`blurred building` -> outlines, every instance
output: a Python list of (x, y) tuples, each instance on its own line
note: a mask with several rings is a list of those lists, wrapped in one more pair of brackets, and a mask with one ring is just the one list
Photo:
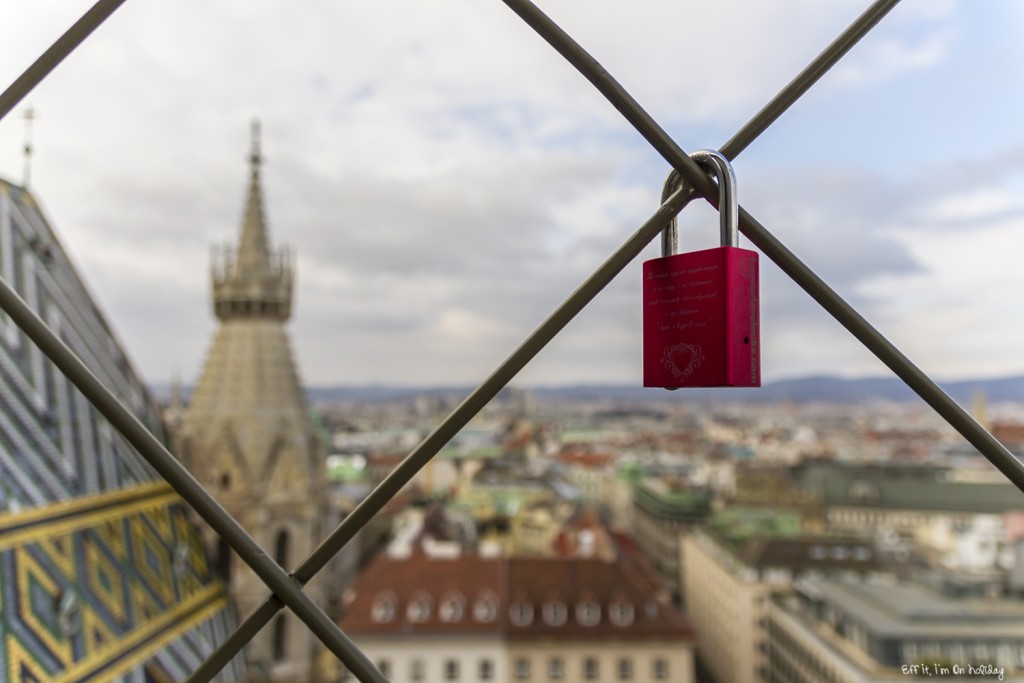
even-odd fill
[(712, 493), (705, 489), (695, 489), (680, 481), (669, 477), (648, 477), (633, 488), (633, 533), (639, 545), (676, 599), (684, 601), (684, 568), (680, 561), (680, 539), (700, 522), (712, 513)]
[[(195, 477), (282, 567), (290, 571), (315, 548), (323, 536), (322, 521), (326, 517), (324, 449), (310, 419), (284, 324), (290, 316), (294, 268), (286, 252), (271, 251), (262, 200), (258, 123), (254, 126), (249, 189), (238, 247), (227, 248), (212, 268), (213, 306), (219, 325), (182, 424), (182, 458)], [(251, 641), (250, 658), (279, 681), (308, 681), (316, 640), (299, 619), (285, 609)], [(208, 542), (216, 551), (220, 569), (229, 580), (230, 591), (242, 615), (248, 615), (267, 598), (267, 588), (249, 567), (236, 559), (227, 545), (208, 529)], [(321, 603), (315, 581), (306, 589)]]
[(634, 489), (644, 478), (643, 467), (635, 460), (628, 460), (605, 470), (600, 483), (600, 493), (599, 498), (601, 507), (609, 513), (609, 522), (614, 529), (621, 530), (632, 530), (634, 526)]
[[(209, 562), (187, 505), (5, 314), (0, 314), (0, 678), (7, 681), (74, 681), (143, 683), (184, 680), (238, 625), (223, 584)], [(159, 413), (104, 316), (84, 285), (35, 196), (23, 189), (0, 180), (0, 275), (157, 438), (164, 439)], [(245, 674), (244, 661), (238, 656), (214, 680), (239, 681)]]
[(792, 596), (770, 600), (766, 612), (766, 681), (791, 681), (795, 683), (893, 683), (911, 678), (941, 681), (984, 680), (1024, 681), (1024, 602), (992, 599), (951, 597), (923, 584), (852, 580), (835, 578), (806, 578), (797, 582)]
[(636, 574), (628, 563), (578, 558), (483, 557), (478, 555), (445, 553), (432, 555), (419, 549), (403, 557), (380, 555), (353, 584), (341, 628), (355, 639), (370, 659), (395, 683), (422, 681), (618, 681), (687, 683), (694, 680), (693, 646), (694, 632), (688, 622), (666, 602), (651, 593), (647, 579)]
[(592, 503), (602, 502), (602, 482), (605, 478), (608, 471), (613, 470), (617, 457), (614, 453), (597, 451), (591, 448), (586, 449), (567, 447), (554, 455), (554, 460), (564, 471), (569, 482), (580, 492), (581, 500)]
[(889, 533), (908, 540), (913, 539), (921, 526), (937, 523), (958, 527), (971, 524), (977, 516), (999, 516), (1008, 511), (1024, 509), (1024, 501), (1019, 490), (1003, 477), (984, 481), (944, 466), (887, 463), (869, 464), (852, 464), (833, 462), (812, 462), (793, 467), (794, 476), (799, 486), (821, 500), (828, 528), (835, 532), (860, 534)]
[(826, 527), (833, 532), (875, 538), (881, 551), (901, 564), (903, 573), (912, 572), (915, 563), (958, 574), (962, 582), (1001, 591), (1006, 587), (1017, 592), (1020, 583), (1013, 573), (1019, 559), (1024, 553), (1010, 522), (1024, 507), (1019, 490), (995, 470), (960, 469), (939, 465), (892, 463), (857, 464), (853, 463), (818, 462), (803, 464), (793, 469), (794, 479), (802, 489), (821, 500)]
[(763, 623), (769, 598), (774, 591), (788, 591), (794, 580), (801, 576), (840, 572), (867, 573), (877, 571), (878, 564), (874, 547), (863, 540), (807, 534), (803, 531), (799, 514), (793, 511), (733, 508), (720, 513), (710, 520), (706, 528), (694, 531), (683, 539), (681, 552), (684, 569), (687, 612), (697, 627), (700, 660), (718, 683), (749, 683), (765, 680), (765, 638)]
[(799, 512), (802, 524), (814, 526), (813, 531), (824, 531), (824, 522), (821, 499), (816, 495), (798, 487), (793, 478), (789, 466), (755, 461), (738, 465), (735, 469), (735, 488), (729, 500), (731, 505), (746, 507), (784, 507)]

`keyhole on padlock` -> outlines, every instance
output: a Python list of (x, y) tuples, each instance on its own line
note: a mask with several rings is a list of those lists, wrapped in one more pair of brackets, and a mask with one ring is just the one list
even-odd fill
[(749, 337), (744, 337), (743, 343), (745, 344), (749, 344)]

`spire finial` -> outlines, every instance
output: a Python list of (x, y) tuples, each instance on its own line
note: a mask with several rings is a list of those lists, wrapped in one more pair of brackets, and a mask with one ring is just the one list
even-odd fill
[(261, 154), (260, 127), (260, 123), (259, 119), (253, 119), (251, 126), (251, 147), (250, 162), (255, 173), (262, 162), (263, 158)]
[(24, 148), (23, 187), (28, 188), (30, 180), (32, 147), (31, 138), (31, 131), (32, 123), (35, 118), (35, 111), (30, 105), (26, 110), (23, 115), (25, 122), (25, 139)]

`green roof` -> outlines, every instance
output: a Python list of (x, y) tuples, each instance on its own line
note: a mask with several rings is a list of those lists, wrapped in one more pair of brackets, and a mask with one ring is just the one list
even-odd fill
[(328, 467), (327, 476), (328, 480), (338, 482), (355, 482), (364, 480), (367, 476), (365, 468), (358, 467), (347, 461), (329, 468)]
[(945, 469), (923, 466), (896, 468), (831, 464), (808, 468), (802, 473), (803, 487), (821, 496), (824, 505), (992, 514), (1000, 514), (1006, 511), (1024, 509), (1024, 494), (1009, 482), (987, 483), (951, 481)]
[(798, 512), (789, 509), (777, 508), (757, 508), (731, 507), (718, 512), (708, 520), (707, 525), (718, 537), (736, 546), (753, 537), (767, 538), (795, 536), (801, 534), (801, 518)]
[(631, 484), (635, 484), (640, 482), (644, 475), (643, 466), (638, 462), (634, 460), (630, 460), (621, 464), (617, 473), (619, 478), (624, 481)]
[(643, 482), (634, 489), (634, 501), (638, 506), (656, 516), (686, 521), (694, 521), (706, 518), (710, 514), (712, 498), (710, 491), (690, 489), (676, 489), (666, 488), (660, 491), (649, 482)]

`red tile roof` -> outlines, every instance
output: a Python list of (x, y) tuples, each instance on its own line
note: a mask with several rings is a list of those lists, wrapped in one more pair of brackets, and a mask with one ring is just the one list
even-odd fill
[(616, 461), (616, 455), (609, 453), (605, 453), (586, 451), (580, 451), (568, 446), (555, 455), (555, 459), (567, 465), (591, 469), (602, 469), (612, 464)]
[(992, 425), (991, 432), (996, 439), (1005, 444), (1016, 446), (1024, 444), (1024, 425), (1010, 422), (998, 422)]
[[(458, 633), (491, 634), (518, 641), (538, 639), (694, 640), (694, 629), (682, 615), (651, 592), (651, 586), (626, 565), (592, 558), (488, 558), (466, 554), (448, 560), (415, 553), (403, 559), (380, 555), (353, 584), (344, 617), (338, 622), (342, 629), (355, 635), (453, 634)], [(530, 620), (513, 618), (513, 613), (532, 614)], [(598, 617), (590, 624), (586, 617)]]
[[(619, 639), (659, 639), (688, 640), (694, 638), (694, 631), (684, 617), (668, 605), (658, 601), (631, 572), (626, 571), (621, 563), (590, 559), (574, 558), (509, 558), (509, 603), (525, 601), (534, 606), (534, 619), (527, 625), (509, 624), (509, 639), (526, 640), (538, 638), (578, 639), (587, 640), (598, 638)], [(546, 623), (543, 612), (544, 604), (549, 602), (562, 602), (569, 608), (566, 623), (558, 626)], [(589, 625), (582, 620), (585, 603), (595, 603), (601, 613), (597, 624)], [(623, 620), (620, 605), (627, 606), (632, 617)], [(612, 616), (617, 612), (620, 618), (617, 624)]]
[[(506, 569), (502, 558), (488, 558), (475, 555), (462, 555), (455, 558), (432, 558), (421, 552), (415, 552), (406, 558), (394, 558), (384, 553), (378, 556), (355, 581), (348, 592), (352, 597), (339, 624), (346, 632), (366, 634), (462, 633), (500, 633), (503, 628), (501, 590)], [(488, 595), (497, 602), (495, 617), (489, 622), (476, 618), (475, 607)], [(441, 617), (441, 602), (461, 600), (462, 612), (461, 618), (446, 620)], [(390, 620), (374, 619), (373, 607), (389, 599), (393, 599), (394, 615)], [(429, 609), (426, 618), (418, 621), (410, 617), (415, 610), (413, 602), (427, 598)]]

